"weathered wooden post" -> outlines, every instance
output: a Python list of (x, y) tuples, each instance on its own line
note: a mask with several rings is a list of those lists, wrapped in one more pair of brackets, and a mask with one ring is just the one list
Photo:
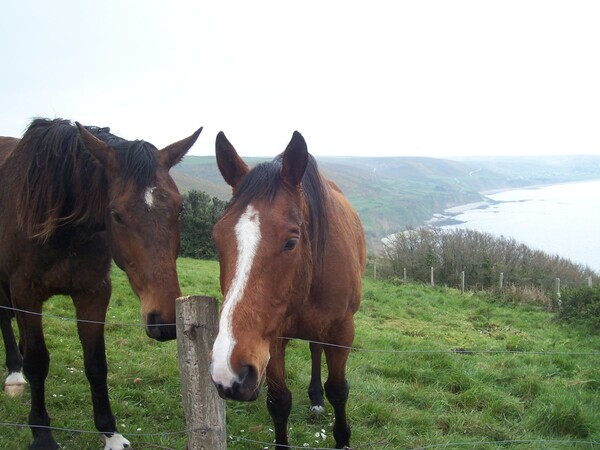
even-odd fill
[(403, 270), (403, 281), (406, 282), (407, 280), (407, 270), (405, 267)]
[(500, 272), (500, 276), (499, 287), (502, 291), (503, 287), (504, 273), (502, 272)]
[(593, 283), (592, 282), (592, 276), (589, 276), (588, 279), (588, 287), (592, 287)]
[(209, 355), (218, 331), (218, 302), (215, 298), (202, 296), (189, 296), (176, 299), (176, 321), (181, 390), (186, 421), (188, 450), (227, 450), (225, 412), (225, 402), (218, 395), (209, 373), (210, 359)]
[(431, 270), (431, 275), (430, 279), (431, 277), (430, 283), (431, 281), (431, 286), (434, 286), (434, 268), (432, 265)]
[(464, 294), (465, 290), (465, 271), (462, 271), (461, 274), (461, 293)]

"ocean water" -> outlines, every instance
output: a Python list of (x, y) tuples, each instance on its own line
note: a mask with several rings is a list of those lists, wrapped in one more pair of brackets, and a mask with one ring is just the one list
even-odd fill
[(563, 184), (507, 191), (487, 195), (485, 204), (475, 204), (449, 210), (452, 218), (462, 223), (441, 226), (441, 228), (467, 228), (500, 236), (510, 237), (531, 247), (553, 255), (558, 255), (587, 266), (600, 274), (600, 180), (593, 181)]

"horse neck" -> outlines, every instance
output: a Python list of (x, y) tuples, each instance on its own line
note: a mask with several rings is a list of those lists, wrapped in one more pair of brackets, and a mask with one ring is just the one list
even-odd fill
[(38, 167), (20, 165), (17, 156), (6, 161), (5, 173), (11, 174), (15, 183), (22, 186), (19, 194), (20, 202), (16, 204), (17, 221), (30, 237), (37, 237), (44, 241), (60, 230), (80, 226), (91, 230), (103, 228), (108, 201), (107, 182), (102, 168), (92, 160), (90, 155), (82, 153), (78, 155), (55, 156), (70, 158), (70, 164), (53, 164), (61, 169), (51, 173), (47, 166)]

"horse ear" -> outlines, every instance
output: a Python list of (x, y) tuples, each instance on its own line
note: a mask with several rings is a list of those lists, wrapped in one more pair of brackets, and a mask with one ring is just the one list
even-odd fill
[(235, 188), (242, 179), (250, 170), (248, 166), (237, 153), (235, 149), (227, 139), (222, 131), (217, 134), (215, 145), (217, 164), (220, 171), (224, 179), (231, 187)]
[(290, 142), (283, 154), (282, 165), (280, 172), (281, 177), (285, 183), (291, 186), (298, 186), (302, 181), (308, 162), (308, 154), (306, 142), (303, 137), (299, 132), (295, 131)]
[(202, 131), (203, 127), (200, 127), (195, 133), (188, 137), (172, 144), (159, 151), (158, 156), (159, 163), (164, 167), (169, 169), (180, 162), (184, 156), (194, 144)]
[(91, 133), (82, 125), (78, 122), (75, 122), (77, 127), (78, 128), (85, 148), (105, 170), (109, 170), (113, 171), (118, 169), (118, 161), (117, 159), (116, 150), (101, 140), (96, 137)]

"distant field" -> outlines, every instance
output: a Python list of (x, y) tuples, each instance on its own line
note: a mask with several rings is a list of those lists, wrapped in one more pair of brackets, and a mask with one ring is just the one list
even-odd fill
[[(556, 157), (507, 157), (503, 158), (487, 157), (451, 159), (416, 157), (317, 157), (317, 161), (325, 176), (336, 182), (348, 197), (358, 212), (365, 227), (369, 249), (373, 252), (379, 248), (381, 238), (402, 230), (407, 226), (417, 226), (449, 207), (482, 200), (479, 192), (488, 190), (523, 187), (533, 185), (559, 183), (578, 180), (600, 179), (600, 157), (596, 156)], [(182, 191), (196, 189), (225, 200), (230, 199), (231, 189), (222, 179), (213, 156), (187, 156), (182, 163), (172, 169), (173, 176)], [(272, 158), (247, 158), (247, 163), (251, 166)]]
[[(490, 302), (475, 294), (460, 295), (459, 291), (411, 284), (396, 285), (366, 277), (364, 287), (364, 300), (357, 317), (356, 350), (350, 356), (348, 375), (351, 391), (348, 410), (353, 433), (352, 442), (356, 449), (455, 448), (487, 448), (536, 449), (589, 448), (600, 445), (600, 338), (583, 329), (556, 324), (550, 313), (536, 306)], [(121, 271), (114, 269), (114, 295), (108, 316), (107, 338), (110, 396), (120, 429), (131, 441), (134, 449), (183, 449), (185, 440), (183, 418), (175, 342), (159, 343), (149, 340), (140, 325), (139, 301), (134, 297)], [(48, 408), (55, 427), (94, 431), (89, 394), (74, 322), (47, 316), (44, 321), (51, 355), (51, 370), (47, 385)], [(306, 391), (310, 373), (307, 343), (293, 342), (289, 346), (287, 370), (294, 401), (289, 427), (291, 443), (304, 448), (333, 447), (331, 407), (323, 416), (311, 416)], [(227, 403), (227, 418), (230, 449), (262, 449), (274, 439), (263, 393), (256, 403)], [(21, 450), (30, 442), (30, 431), (4, 425), (27, 422), (29, 396), (27, 390), (23, 397), (13, 400), (0, 393), (0, 448)], [(183, 294), (219, 296), (217, 262), (179, 259), (179, 268)], [(98, 436), (72, 431), (55, 431), (55, 436), (65, 449), (102, 449)], [(44, 311), (54, 316), (73, 317), (70, 299), (56, 298), (49, 301)]]

